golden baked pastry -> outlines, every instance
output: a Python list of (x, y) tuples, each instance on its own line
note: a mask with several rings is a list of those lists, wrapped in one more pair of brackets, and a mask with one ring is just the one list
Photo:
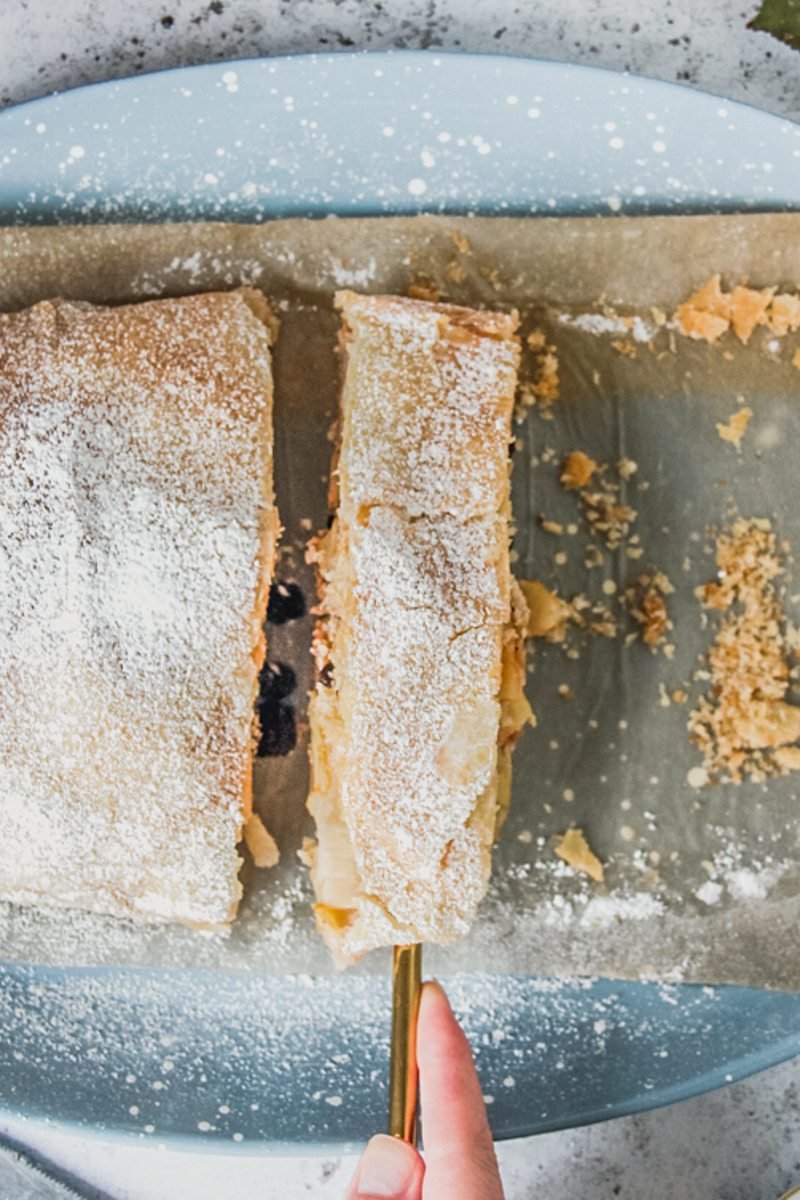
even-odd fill
[(509, 570), (509, 441), (519, 354), (515, 317), (393, 297), (369, 297), (343, 291), (336, 298), (343, 317), (342, 349), (345, 361), (333, 525), (312, 550), (318, 569), (322, 606), (315, 647), (320, 675), (310, 707), (312, 779), (309, 807), (317, 823), (317, 840), (305, 846), (315, 890), (318, 926), (340, 964), (380, 945), (419, 941), (448, 942), (465, 932), (488, 885), (491, 845), (508, 804), (510, 748), (531, 713), (523, 694), (525, 606)]
[(253, 708), (265, 646), (262, 630), (279, 525), (272, 490), (272, 318), (263, 295), (244, 290), (110, 308), (53, 300), (0, 320), (0, 898), (25, 903), (73, 906), (105, 913), (212, 926), (232, 919), (240, 897), (238, 842), (250, 811)]

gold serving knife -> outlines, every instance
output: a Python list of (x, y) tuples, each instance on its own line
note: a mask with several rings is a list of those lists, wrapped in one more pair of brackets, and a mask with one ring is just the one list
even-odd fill
[(416, 1146), (418, 1138), (418, 1073), (416, 1049), (417, 1022), (421, 987), (422, 944), (394, 946), (393, 955), (393, 981), (389, 1105), (389, 1134)]

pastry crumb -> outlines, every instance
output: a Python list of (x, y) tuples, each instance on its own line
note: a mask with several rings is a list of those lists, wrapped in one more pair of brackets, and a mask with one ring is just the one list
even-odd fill
[(721, 276), (716, 274), (679, 306), (675, 315), (675, 320), (678, 328), (684, 335), (697, 340), (704, 340), (710, 343), (717, 341), (730, 327), (730, 296), (722, 292), (720, 285)]
[(630, 479), (638, 470), (638, 465), (634, 460), (624, 457), (617, 461), (617, 472), (620, 478), (624, 480)]
[(731, 324), (734, 332), (742, 344), (746, 344), (757, 326), (767, 324), (767, 310), (775, 292), (776, 288), (767, 288), (759, 291), (742, 286), (736, 286), (731, 294)]
[(526, 633), (529, 638), (545, 638), (550, 641), (557, 642), (563, 641), (566, 635), (567, 624), (572, 616), (572, 607), (553, 592), (536, 580), (518, 580), (528, 608), (528, 620)]
[(604, 882), (604, 866), (591, 849), (582, 830), (578, 828), (571, 828), (560, 836), (554, 848), (556, 855), (574, 870), (587, 875), (596, 882), (600, 883)]
[(263, 868), (275, 867), (278, 863), (280, 856), (277, 844), (256, 812), (251, 812), (245, 823), (244, 830), (244, 840), (256, 867)]
[(673, 627), (669, 615), (665, 598), (674, 592), (674, 588), (667, 576), (662, 572), (657, 571), (641, 575), (625, 588), (624, 597), (629, 613), (639, 625), (642, 641), (653, 650), (665, 643), (667, 631)]
[(563, 460), (560, 478), (561, 483), (566, 489), (575, 490), (587, 487), (597, 469), (597, 463), (582, 451), (573, 451)]
[(724, 441), (731, 443), (739, 450), (742, 439), (753, 414), (751, 407), (744, 406), (733, 413), (726, 423), (717, 423), (716, 427), (719, 437)]
[(787, 293), (780, 293), (773, 296), (771, 301), (768, 318), (769, 327), (771, 332), (779, 337), (800, 329), (800, 296)]

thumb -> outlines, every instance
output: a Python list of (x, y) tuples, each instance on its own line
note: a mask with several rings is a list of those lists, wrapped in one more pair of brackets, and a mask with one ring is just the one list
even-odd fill
[(420, 1200), (422, 1193), (423, 1165), (419, 1155), (412, 1146), (396, 1138), (381, 1134), (373, 1137), (368, 1144), (359, 1162), (354, 1177), (346, 1194), (345, 1200)]

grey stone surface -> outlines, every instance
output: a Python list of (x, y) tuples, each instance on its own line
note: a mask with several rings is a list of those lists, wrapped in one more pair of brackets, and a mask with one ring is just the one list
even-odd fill
[(758, 0), (560, 0), (309, 0), (136, 0), (136, 4), (90, 0), (2, 0), (0, 7), (0, 102), (11, 103), (83, 83), (178, 65), (259, 55), (351, 48), (417, 47), (531, 55), (627, 70), (694, 85), (789, 115), (800, 116), (800, 73), (795, 52), (767, 35), (746, 29)]
[[(675, 1106), (595, 1126), (501, 1144), (497, 1149), (508, 1200), (761, 1200), (775, 1200), (792, 1185), (800, 1182), (800, 1113), (798, 1109), (799, 1062), (795, 1060), (756, 1077)], [(129, 1142), (86, 1140), (38, 1125), (15, 1122), (8, 1127), (15, 1137), (114, 1200), (298, 1200), (308, 1197), (339, 1200), (352, 1173), (355, 1159), (332, 1157), (298, 1159), (180, 1153)]]
[[(524, 54), (624, 69), (697, 86), (796, 118), (800, 117), (800, 56), (766, 35), (745, 28), (757, 5), (750, 0), (541, 0), (399, 0), (361, 3), (353, 0), (118, 0), (0, 0), (0, 103), (9, 104), (83, 83), (184, 64), (256, 55), (351, 48), (419, 47)], [(498, 1148), (509, 1200), (568, 1200), (586, 1196), (596, 1200), (773, 1200), (800, 1178), (800, 1114), (797, 1060), (752, 1079), (669, 1109), (596, 1126), (503, 1145)], [(5, 1130), (46, 1158), (119, 1200), (224, 1200), (245, 1195), (266, 1200), (340, 1197), (353, 1166), (350, 1159), (257, 1159), (246, 1156), (200, 1156), (77, 1137), (45, 1125), (8, 1120)]]

